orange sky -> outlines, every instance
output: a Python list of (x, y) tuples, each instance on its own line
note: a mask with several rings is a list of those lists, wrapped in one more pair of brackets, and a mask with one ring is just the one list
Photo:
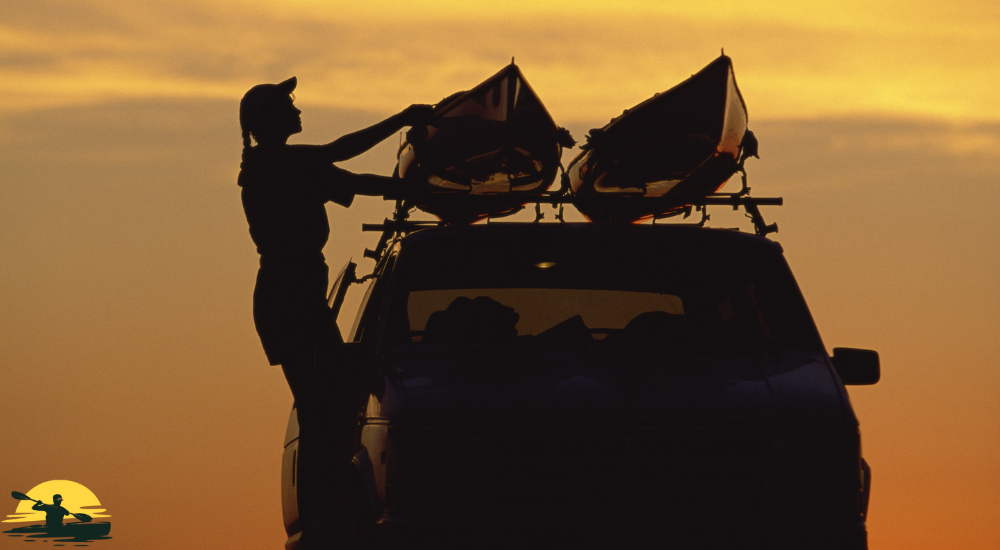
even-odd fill
[[(850, 389), (874, 477), (869, 526), (872, 549), (996, 549), (1000, 544), (1000, 220), (993, 210), (1000, 200), (999, 6), (994, 2), (949, 2), (949, 7), (909, 2), (711, 2), (672, 6), (657, 1), (629, 2), (380, 2), (343, 6), (327, 1), (155, 1), (122, 5), (98, 0), (7, 0), (0, 9), (0, 287), (0, 348), (5, 382), (0, 388), (0, 476), (4, 489), (23, 491), (50, 479), (76, 480), (95, 492), (115, 526), (105, 548), (276, 547), (283, 543), (278, 483), (281, 438), (291, 400), (279, 369), (266, 366), (250, 311), (257, 257), (246, 230), (235, 181), (239, 160), (238, 99), (251, 84), (297, 76), (305, 130), (298, 142), (322, 142), (379, 120), (413, 102), (431, 102), (482, 81), (514, 57), (556, 120), (582, 139), (588, 129), (702, 68), (724, 47), (733, 60), (763, 157), (747, 163), (755, 194), (784, 196), (786, 207), (766, 209), (828, 346), (872, 347), (882, 354), (884, 379), (877, 386)], [(329, 207), (334, 234), (326, 253), (333, 270), (375, 242), (359, 225), (384, 218), (389, 209), (375, 200), (360, 200), (351, 210)], [(344, 167), (385, 174), (392, 171), (394, 143), (387, 143)], [(719, 209), (713, 225), (750, 227), (741, 217)]]
[(97, 0), (12, 0), (0, 29), (0, 49), (4, 54), (2, 91), (8, 110), (137, 98), (230, 98), (241, 95), (248, 83), (300, 74), (313, 87), (308, 101), (329, 106), (385, 112), (424, 97), (433, 102), (443, 90), (463, 88), (515, 55), (537, 87), (548, 90), (546, 99), (557, 121), (592, 111), (615, 111), (689, 75), (723, 47), (735, 57), (742, 84), (758, 91), (751, 116), (778, 118), (884, 114), (967, 120), (1000, 120), (994, 89), (1000, 62), (993, 53), (1000, 47), (1000, 6), (987, 0), (923, 4), (900, 0), (886, 1), (794, 2), (767, 0), (751, 3), (735, 0), (679, 4), (650, 0), (607, 2), (579, 1), (410, 2), (383, 0), (360, 4), (322, 0), (289, 0), (278, 3), (261, 0), (162, 0), (125, 5)]

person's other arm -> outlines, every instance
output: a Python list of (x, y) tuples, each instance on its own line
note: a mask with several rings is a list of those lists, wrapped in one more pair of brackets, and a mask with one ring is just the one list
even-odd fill
[(350, 159), (367, 151), (405, 126), (411, 126), (424, 123), (429, 117), (433, 109), (430, 105), (414, 104), (403, 111), (367, 128), (346, 135), (328, 144), (319, 146), (325, 158), (330, 162), (336, 162)]
[(399, 178), (370, 174), (357, 174), (332, 165), (326, 165), (322, 171), (317, 173), (312, 181), (322, 189), (320, 192), (325, 201), (330, 201), (348, 208), (352, 203), (355, 195), (381, 196), (386, 199), (396, 199), (402, 197), (403, 182)]
[(355, 174), (351, 173), (349, 177), (350, 186), (355, 194), (374, 196), (381, 196), (387, 199), (395, 199), (401, 197), (403, 183), (401, 179), (397, 178), (371, 174)]
[(348, 193), (355, 195), (381, 196), (387, 199), (395, 199), (401, 197), (403, 182), (398, 178), (366, 173), (359, 174), (333, 166), (333, 177), (329, 181), (331, 196), (330, 200), (341, 204), (345, 204), (338, 199), (341, 194)]

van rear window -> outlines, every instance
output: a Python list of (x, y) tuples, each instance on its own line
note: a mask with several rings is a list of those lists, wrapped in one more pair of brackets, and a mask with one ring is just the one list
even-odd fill
[(601, 234), (524, 236), (514, 234), (472, 239), (436, 239), (404, 245), (395, 271), (385, 335), (389, 345), (414, 346), (513, 346), (537, 344), (653, 345), (689, 347), (823, 349), (811, 318), (781, 254), (771, 246), (721, 239), (686, 243), (662, 238), (623, 239)]

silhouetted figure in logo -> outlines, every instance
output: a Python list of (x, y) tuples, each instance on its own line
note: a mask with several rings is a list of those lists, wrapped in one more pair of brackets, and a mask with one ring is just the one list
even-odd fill
[(53, 505), (44, 504), (40, 501), (36, 502), (32, 507), (33, 510), (45, 511), (46, 515), (46, 527), (50, 530), (57, 530), (63, 528), (63, 518), (72, 514), (61, 506), (63, 498), (59, 493), (53, 496)]
[(357, 174), (337, 168), (332, 164), (361, 154), (405, 126), (422, 123), (430, 114), (431, 106), (415, 105), (373, 126), (342, 137), (326, 145), (287, 145), (290, 136), (302, 131), (300, 112), (293, 104), (291, 93), (297, 84), (294, 77), (278, 84), (261, 84), (250, 89), (241, 100), (240, 115), (244, 147), (239, 183), (250, 233), (261, 258), (254, 295), (254, 321), (269, 362), (281, 366), (296, 402), (299, 422), (298, 478), (305, 483), (297, 485), (300, 521), (303, 527), (302, 544), (305, 550), (352, 545), (355, 538), (349, 464), (353, 455), (358, 408), (366, 395), (362, 383), (363, 375), (336, 360), (342, 340), (326, 300), (328, 269), (322, 250), (331, 232), (324, 204), (329, 201), (348, 207), (356, 194), (382, 196), (393, 193), (399, 180), (375, 175)]

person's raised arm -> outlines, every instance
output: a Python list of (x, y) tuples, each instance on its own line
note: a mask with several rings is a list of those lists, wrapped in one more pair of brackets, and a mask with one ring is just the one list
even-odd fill
[(402, 197), (403, 187), (403, 181), (397, 178), (371, 174), (359, 174), (349, 173), (348, 181), (352, 192), (359, 195), (378, 196), (388, 199), (395, 199)]
[(427, 105), (415, 104), (395, 115), (367, 128), (343, 136), (328, 144), (321, 146), (324, 156), (331, 162), (343, 161), (359, 155), (367, 151), (405, 126), (411, 126), (425, 123), (433, 110), (433, 106)]

